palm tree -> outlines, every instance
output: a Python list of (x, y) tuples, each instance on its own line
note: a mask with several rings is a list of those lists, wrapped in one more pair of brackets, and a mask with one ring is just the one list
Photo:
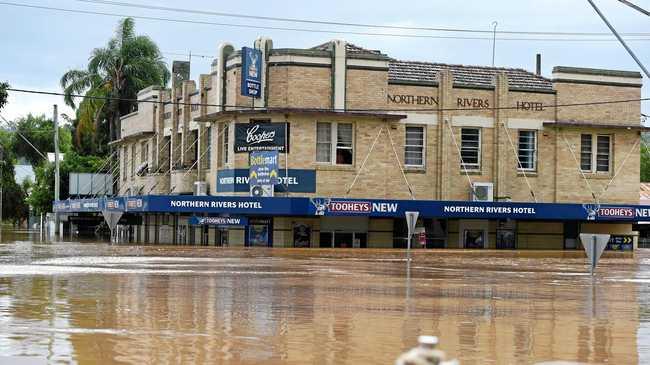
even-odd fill
[(109, 142), (119, 138), (118, 134), (120, 117), (129, 113), (133, 110), (135, 104), (132, 100), (137, 98), (138, 91), (152, 85), (165, 86), (170, 78), (169, 72), (158, 47), (149, 37), (135, 34), (135, 24), (133, 18), (124, 18), (118, 25), (115, 34), (103, 48), (97, 48), (92, 51), (86, 70), (70, 70), (63, 75), (60, 82), (65, 94), (64, 100), (67, 105), (76, 108), (75, 101), (72, 94), (83, 94), (94, 97), (84, 99), (77, 110), (77, 126), (80, 131), (92, 130), (96, 138), (100, 126), (104, 121), (108, 126), (108, 134)]

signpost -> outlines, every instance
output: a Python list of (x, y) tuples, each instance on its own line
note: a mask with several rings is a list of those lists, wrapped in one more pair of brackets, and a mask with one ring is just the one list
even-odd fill
[[(410, 254), (412, 236), (415, 232), (415, 228), (419, 214), (419, 212), (415, 211), (406, 211), (405, 214), (406, 219), (407, 223), (408, 234), (407, 243), (407, 251)], [(410, 255), (408, 259), (409, 261), (410, 259)]]
[(580, 238), (583, 246), (585, 250), (589, 261), (590, 267), (590, 272), (592, 276), (599, 259), (608, 243), (610, 238), (610, 234), (599, 234), (581, 233)]

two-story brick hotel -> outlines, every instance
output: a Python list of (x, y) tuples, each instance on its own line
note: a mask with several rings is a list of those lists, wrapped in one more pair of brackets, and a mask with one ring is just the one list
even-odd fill
[[(198, 81), (176, 81), (171, 89), (147, 88), (138, 93), (138, 110), (121, 118), (121, 138), (113, 143), (120, 159), (118, 193), (114, 198), (57, 201), (54, 208), (73, 222), (80, 216), (101, 216), (101, 211), (124, 212), (121, 224), (128, 224), (132, 242), (234, 246), (386, 248), (406, 246), (405, 211), (419, 211), (415, 247), (444, 248), (573, 249), (579, 247), (579, 233), (613, 233), (612, 249), (630, 249), (637, 244), (632, 224), (650, 215), (648, 207), (639, 206), (639, 173), (641, 75), (637, 72), (557, 66), (550, 78), (541, 76), (538, 57), (537, 73), (519, 69), (404, 61), (338, 40), (306, 49), (275, 48), (270, 38), (258, 38), (254, 44), (260, 59), (246, 60), (247, 55), (227, 42), (220, 46), (210, 74), (201, 75)], [(251, 186), (249, 159), (256, 145), (276, 152), (278, 180), (271, 192)], [(258, 77), (256, 85), (242, 79), (242, 72)], [(250, 87), (257, 97), (243, 96)]]

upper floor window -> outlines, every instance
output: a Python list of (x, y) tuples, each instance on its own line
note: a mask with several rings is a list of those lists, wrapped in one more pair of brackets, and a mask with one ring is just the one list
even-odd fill
[(317, 125), (316, 148), (316, 162), (330, 163), (344, 165), (351, 165), (353, 162), (353, 125), (350, 123), (340, 123), (318, 122)]
[(481, 130), (478, 128), (461, 128), (461, 169), (476, 170), (480, 169), (481, 147)]
[(411, 166), (420, 167), (424, 166), (425, 136), (425, 130), (424, 126), (407, 126), (405, 130), (404, 165)]
[(610, 159), (611, 153), (611, 136), (607, 135), (601, 135), (581, 134), (581, 157), (580, 161), (581, 169), (586, 172), (604, 172), (606, 173), (610, 171), (611, 163)]
[(221, 136), (221, 160), (222, 164), (227, 164), (229, 161), (229, 123), (224, 123)]
[(518, 149), (518, 156), (519, 164), (518, 168), (521, 170), (536, 170), (537, 150), (536, 152), (537, 144), (537, 138), (536, 131), (530, 130), (519, 130)]

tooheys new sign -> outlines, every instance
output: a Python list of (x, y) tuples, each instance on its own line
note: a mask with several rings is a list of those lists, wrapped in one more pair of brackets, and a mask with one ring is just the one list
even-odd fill
[(288, 137), (289, 123), (235, 123), (235, 146), (234, 144), (235, 153), (243, 153), (255, 151), (269, 151), (288, 152), (289, 148), (289, 141)]

